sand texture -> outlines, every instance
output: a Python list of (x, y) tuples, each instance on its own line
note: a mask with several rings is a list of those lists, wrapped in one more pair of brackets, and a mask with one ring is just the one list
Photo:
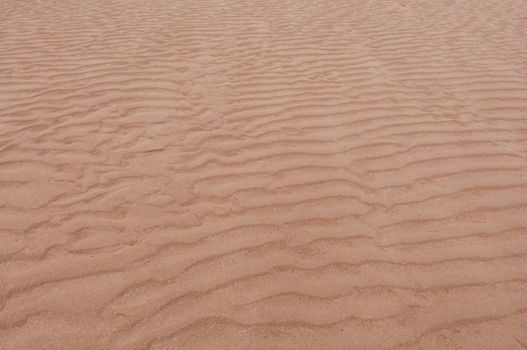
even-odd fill
[(0, 350), (139, 350), (144, 349), (265, 350), (432, 349), (527, 350), (527, 0), (0, 0)]

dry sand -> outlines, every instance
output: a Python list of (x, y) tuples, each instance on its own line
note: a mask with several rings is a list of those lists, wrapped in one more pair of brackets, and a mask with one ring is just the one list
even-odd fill
[(517, 0), (247, 0), (0, 0), (0, 349), (123, 349), (527, 349), (527, 1)]

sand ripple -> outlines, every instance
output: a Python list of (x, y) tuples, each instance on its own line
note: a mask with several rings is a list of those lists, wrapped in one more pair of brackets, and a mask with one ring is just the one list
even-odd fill
[(519, 0), (311, 0), (259, 1), (203, 0), (2, 0), (0, 10), (0, 349), (527, 349), (527, 2)]

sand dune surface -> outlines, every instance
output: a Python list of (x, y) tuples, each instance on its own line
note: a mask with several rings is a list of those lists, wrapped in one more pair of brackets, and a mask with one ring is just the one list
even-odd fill
[(159, 349), (527, 349), (527, 2), (522, 0), (237, 0), (1, 0), (0, 5), (0, 350), (46, 349)]

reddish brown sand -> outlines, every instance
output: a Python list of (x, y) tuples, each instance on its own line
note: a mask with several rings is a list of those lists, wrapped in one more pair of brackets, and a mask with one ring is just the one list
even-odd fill
[(527, 0), (0, 0), (0, 349), (100, 350), (173, 349), (527, 349)]

